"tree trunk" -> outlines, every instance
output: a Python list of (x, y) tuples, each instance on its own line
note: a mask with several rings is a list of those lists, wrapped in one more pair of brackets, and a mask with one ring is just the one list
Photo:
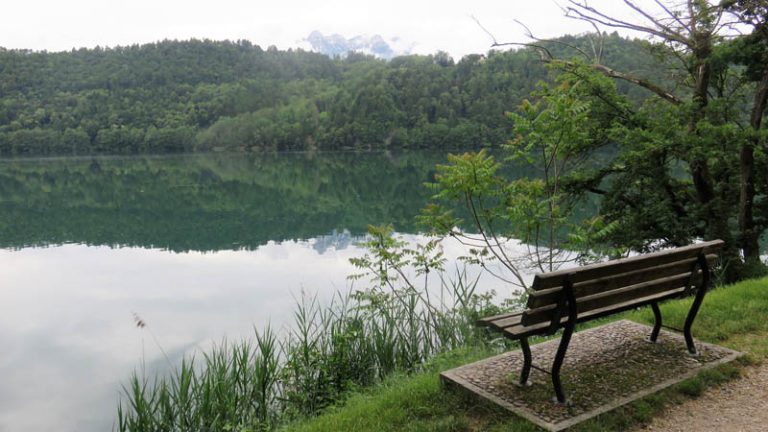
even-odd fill
[[(741, 279), (743, 267), (739, 248), (729, 227), (723, 200), (717, 198), (714, 183), (709, 170), (708, 160), (704, 157), (694, 157), (689, 163), (694, 187), (706, 222), (706, 226), (704, 234), (705, 240), (720, 239), (726, 243), (722, 253), (722, 258), (725, 264), (726, 271), (723, 276), (726, 282), (733, 282)], [(694, 30), (692, 37), (692, 44), (693, 62), (691, 73), (694, 79), (694, 85), (692, 98), (693, 108), (688, 126), (688, 133), (694, 137), (698, 135), (698, 122), (706, 117), (709, 96), (708, 93), (712, 71), (710, 61), (712, 53), (712, 42), (711, 33)], [(691, 27), (695, 29), (697, 25), (692, 20)]]
[[(760, 261), (760, 255), (759, 242), (760, 232), (755, 225), (753, 215), (753, 209), (755, 193), (754, 174), (754, 149), (759, 143), (759, 138), (756, 132), (740, 150), (740, 174), (741, 178), (738, 220), (740, 232), (740, 246), (746, 263), (756, 263)], [(768, 100), (768, 65), (766, 65), (762, 78), (756, 90), (750, 121), (750, 125), (755, 132), (761, 128), (761, 124)]]
[[(711, 67), (709, 60), (712, 50), (712, 39), (708, 33), (694, 32), (692, 36), (693, 63), (691, 73), (694, 79), (694, 85), (692, 98), (693, 106), (688, 126), (688, 133), (692, 136), (698, 136), (698, 122), (705, 117), (708, 104), (708, 92), (711, 76)], [(715, 207), (715, 193), (712, 179), (709, 170), (707, 158), (698, 156), (689, 161), (693, 184), (696, 191), (699, 202), (704, 210), (708, 228), (709, 239), (719, 238), (727, 241), (723, 236), (728, 229), (722, 222), (722, 216)], [(691, 25), (694, 29), (696, 24), (692, 20)]]

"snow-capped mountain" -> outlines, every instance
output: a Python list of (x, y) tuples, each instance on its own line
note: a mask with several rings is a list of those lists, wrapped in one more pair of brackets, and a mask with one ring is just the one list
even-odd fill
[(318, 31), (313, 31), (304, 41), (308, 43), (313, 51), (319, 52), (331, 56), (344, 56), (351, 51), (359, 52), (372, 55), (389, 60), (395, 56), (409, 54), (415, 44), (404, 44), (402, 40), (396, 37), (386, 40), (381, 35), (358, 35), (348, 39), (343, 36), (338, 34), (324, 35)]

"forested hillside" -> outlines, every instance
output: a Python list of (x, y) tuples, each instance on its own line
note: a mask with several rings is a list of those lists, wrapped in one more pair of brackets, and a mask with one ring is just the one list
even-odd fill
[[(0, 49), (0, 154), (160, 153), (225, 149), (231, 150), (394, 147), (446, 148), (491, 146), (503, 143), (509, 138), (509, 123), (503, 112), (512, 110), (548, 75), (536, 51), (527, 49), (467, 56), (456, 61), (443, 52), (428, 56), (405, 56), (386, 61), (358, 54), (336, 59), (305, 51), (263, 49), (246, 41), (226, 42), (192, 40), (105, 49), (84, 49), (55, 53)], [(643, 43), (612, 36), (605, 39), (606, 62), (643, 75), (653, 73), (653, 58), (638, 47)], [(590, 46), (586, 37), (567, 37), (563, 41), (586, 48)], [(634, 91), (633, 100), (644, 97), (636, 87), (624, 86), (623, 91)], [(569, 50), (562, 44), (553, 44), (551, 50)]]

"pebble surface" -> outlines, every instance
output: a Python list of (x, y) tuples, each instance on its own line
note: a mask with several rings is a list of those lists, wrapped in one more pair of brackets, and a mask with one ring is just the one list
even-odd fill
[[(561, 372), (561, 379), (570, 404), (566, 407), (551, 402), (554, 392), (549, 375), (535, 369), (531, 371), (530, 386), (520, 387), (517, 383), (522, 364), (522, 352), (514, 351), (455, 369), (448, 373), (513, 407), (518, 408), (550, 424), (563, 423), (649, 388), (679, 377), (703, 366), (733, 354), (730, 350), (713, 345), (697, 342), (699, 357), (689, 357), (683, 336), (663, 330), (656, 344), (647, 342), (650, 327), (628, 321), (619, 321), (593, 329), (575, 333), (566, 356)], [(549, 371), (557, 349), (559, 339), (531, 346), (533, 364)]]

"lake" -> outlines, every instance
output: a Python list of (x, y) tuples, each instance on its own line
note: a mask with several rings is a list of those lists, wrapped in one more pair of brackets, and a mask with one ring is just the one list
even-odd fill
[[(347, 276), (355, 271), (347, 260), (362, 253), (358, 245), (368, 224), (392, 223), (407, 241), (420, 241), (413, 219), (430, 195), (422, 185), (433, 177), (435, 164), (446, 160), (443, 153), (410, 151), (397, 153), (293, 153), (258, 155), (218, 154), (151, 157), (103, 157), (0, 160), (0, 376), (0, 431), (111, 431), (121, 388), (135, 369), (160, 374), (187, 356), (198, 354), (225, 338), (251, 337), (254, 328), (270, 324), (279, 329), (290, 320), (296, 298), (310, 294), (326, 302), (337, 290), (349, 290)], [(482, 286), (508, 296), (511, 289), (488, 277)], [(458, 256), (460, 247), (447, 244), (448, 257)], [(142, 329), (136, 325), (138, 319), (147, 324)]]

